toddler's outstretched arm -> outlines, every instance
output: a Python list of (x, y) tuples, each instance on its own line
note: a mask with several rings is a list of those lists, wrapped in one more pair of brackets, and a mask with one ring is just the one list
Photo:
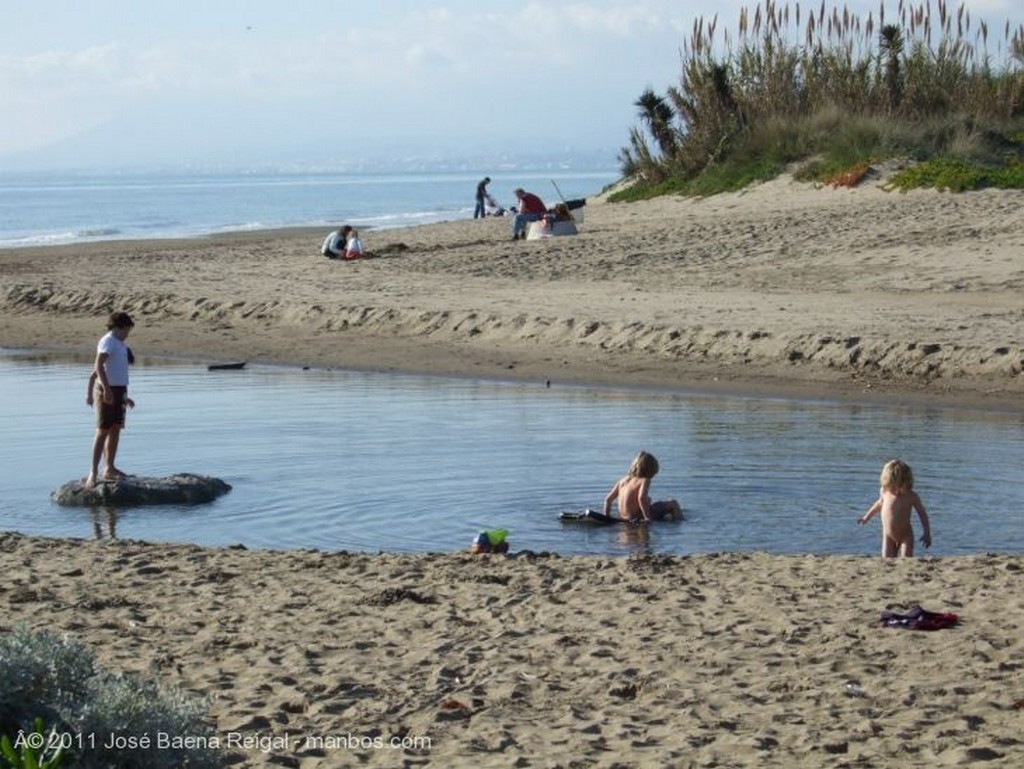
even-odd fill
[(915, 494), (913, 505), (917, 512), (922, 525), (923, 531), (920, 541), (926, 548), (930, 548), (931, 540), (930, 521), (920, 497)]
[(604, 500), (602, 512), (604, 516), (609, 517), (611, 513), (611, 509), (613, 502), (618, 498), (618, 492), (621, 481), (618, 481), (612, 488), (606, 496)]
[(858, 519), (858, 523), (862, 525), (868, 522), (869, 520), (880, 512), (882, 507), (882, 497), (880, 492), (879, 498), (868, 510), (865, 514)]

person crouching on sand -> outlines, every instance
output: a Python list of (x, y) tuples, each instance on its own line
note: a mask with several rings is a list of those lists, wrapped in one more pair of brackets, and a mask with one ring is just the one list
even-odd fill
[(914, 554), (914, 534), (911, 521), (911, 511), (916, 509), (923, 528), (923, 534), (920, 541), (928, 549), (931, 543), (930, 521), (919, 495), (913, 491), (914, 478), (910, 466), (901, 460), (895, 459), (885, 463), (880, 476), (880, 488), (879, 498), (857, 522), (863, 525), (880, 512), (882, 523), (882, 556), (886, 558), (899, 556), (911, 558)]
[(329, 233), (323, 242), (321, 252), (323, 256), (332, 259), (344, 259), (349, 234), (354, 230), (350, 225), (346, 225)]
[(129, 363), (130, 351), (125, 342), (135, 322), (124, 312), (114, 312), (109, 318), (107, 326), (109, 332), (99, 340), (93, 372), (95, 379), (91, 375), (87, 403), (92, 402), (94, 385), (99, 396), (95, 401), (97, 420), (92, 453), (91, 468), (85, 483), (86, 488), (92, 488), (99, 478), (99, 464), (101, 457), (105, 458), (104, 480), (116, 480), (126, 475), (115, 465), (120, 433), (125, 423), (126, 408), (134, 407), (134, 401), (127, 396), (129, 377)]
[(660, 469), (657, 459), (651, 454), (645, 451), (640, 451), (635, 458), (626, 476), (620, 479), (611, 489), (604, 500), (603, 513), (606, 517), (610, 515), (612, 504), (617, 502), (619, 517), (634, 522), (647, 522), (658, 519), (674, 520), (682, 518), (682, 507), (673, 499), (651, 503), (649, 491), (651, 481)]

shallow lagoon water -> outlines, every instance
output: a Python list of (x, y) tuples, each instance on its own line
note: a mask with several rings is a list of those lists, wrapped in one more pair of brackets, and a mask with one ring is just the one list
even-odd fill
[[(759, 550), (775, 553), (877, 554), (881, 535), (877, 520), (862, 528), (855, 521), (875, 498), (880, 467), (887, 457), (902, 456), (915, 468), (917, 487), (932, 517), (935, 556), (989, 552), (1024, 554), (1024, 490), (1018, 476), (1024, 464), (1024, 420), (1019, 415), (836, 402), (727, 397), (414, 376), (260, 367), (210, 373), (202, 364), (142, 361), (133, 369), (131, 393), (137, 402), (122, 438), (119, 465), (135, 474), (160, 476), (185, 471), (218, 476), (234, 488), (212, 504), (105, 510), (61, 508), (49, 500), (52, 489), (87, 472), (94, 417), (84, 401), (88, 362), (67, 363), (10, 351), (0, 358), (0, 414), (6, 439), (0, 443), (5, 482), (0, 504), (0, 529), (48, 536), (121, 538), (274, 549), (433, 552), (465, 549), (482, 529), (507, 528), (512, 550), (557, 551), (565, 554), (702, 553), (729, 550)], [(652, 484), (653, 498), (676, 497), (687, 511), (687, 521), (642, 527), (589, 527), (558, 522), (558, 512), (600, 506), (604, 494), (641, 448), (654, 452), (663, 468)]]

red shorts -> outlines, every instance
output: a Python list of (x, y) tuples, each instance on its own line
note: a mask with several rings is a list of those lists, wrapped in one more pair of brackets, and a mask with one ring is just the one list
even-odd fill
[(108, 403), (101, 397), (96, 398), (97, 427), (102, 430), (106, 430), (115, 427), (123, 427), (125, 423), (127, 390), (127, 386), (111, 386), (112, 402)]

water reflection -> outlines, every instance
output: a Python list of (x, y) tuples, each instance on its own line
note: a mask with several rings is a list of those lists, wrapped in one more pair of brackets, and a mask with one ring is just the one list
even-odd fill
[(89, 509), (91, 520), (92, 520), (94, 533), (97, 540), (108, 539), (118, 539), (116, 531), (118, 514), (117, 509), (109, 506), (93, 507)]
[(650, 543), (651, 526), (647, 525), (620, 525), (616, 527), (618, 533), (617, 540), (622, 547), (627, 550), (648, 550)]
[[(0, 457), (9, 479), (0, 506), (0, 528), (54, 536), (111, 537), (254, 547), (408, 551), (448, 551), (468, 548), (479, 530), (509, 528), (511, 548), (577, 553), (689, 553), (734, 550), (876, 554), (880, 532), (855, 522), (876, 496), (878, 473), (884, 460), (900, 455), (912, 465), (933, 523), (934, 553), (1024, 552), (1024, 492), (1017, 476), (1024, 463), (1024, 427), (1019, 416), (839, 403), (691, 396), (509, 383), (255, 367), (235, 372), (209, 372), (200, 364), (151, 365), (144, 357), (132, 373), (136, 403), (118, 453), (129, 473), (158, 476), (187, 471), (224, 478), (234, 489), (210, 505), (89, 511), (60, 508), (48, 501), (50, 490), (87, 472), (93, 421), (82, 394), (89, 360), (69, 362), (0, 356), (0, 419), (6, 427)], [(652, 484), (652, 497), (680, 499), (689, 520), (643, 528), (566, 526), (557, 519), (560, 511), (597, 507), (640, 448), (657, 455), (662, 469)]]

